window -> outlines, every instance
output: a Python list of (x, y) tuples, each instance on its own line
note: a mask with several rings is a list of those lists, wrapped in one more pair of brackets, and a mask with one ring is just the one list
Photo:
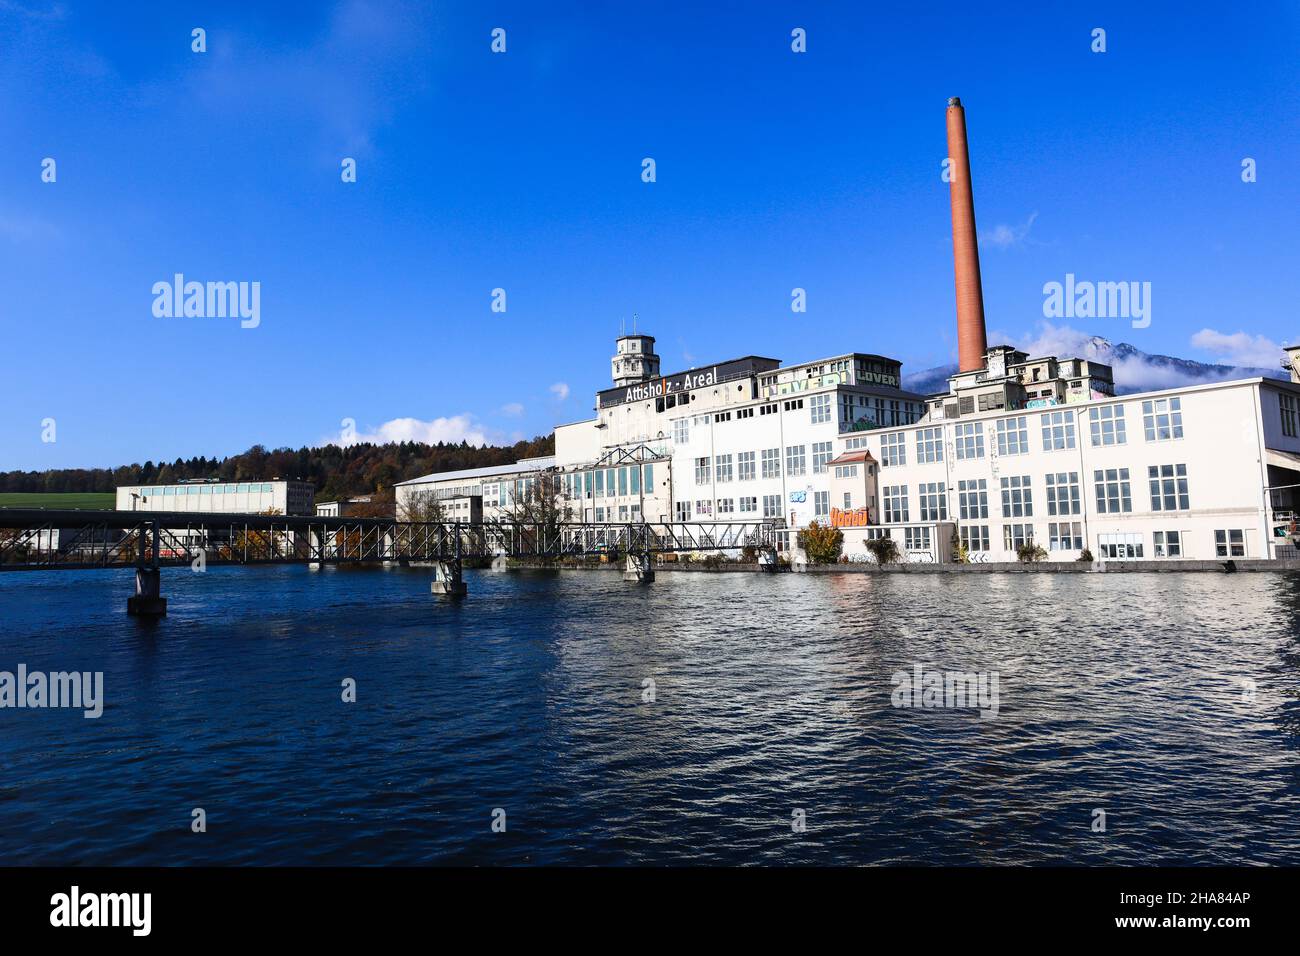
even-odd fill
[(882, 436), (881, 457), (881, 463), (882, 467), (897, 465), (907, 465), (905, 437), (904, 433), (891, 433)]
[(709, 500), (697, 500), (695, 503), (695, 513), (697, 517), (712, 517), (712, 502)]
[(757, 511), (757, 497), (743, 497), (739, 498), (739, 511), (743, 513), (751, 513)]
[(826, 394), (812, 396), (810, 400), (810, 420), (812, 424), (817, 424), (831, 421), (832, 414), (831, 405), (831, 396)]
[(674, 443), (679, 445), (688, 443), (689, 439), (689, 419), (684, 418), (673, 422), (674, 433)]
[(786, 474), (790, 477), (803, 476), (806, 471), (806, 445), (786, 446)]
[(997, 442), (999, 455), (1013, 455), (1028, 453), (1028, 434), (1026, 417), (997, 420)]
[(1075, 426), (1073, 413), (1068, 411), (1055, 411), (1042, 414), (1041, 418), (1043, 445), (1044, 451), (1071, 449), (1075, 448)]
[(618, 507), (618, 520), (625, 523), (628, 519), (628, 508), (625, 504)]
[(695, 480), (696, 484), (704, 485), (709, 484), (711, 479), (710, 460), (707, 456), (701, 457), (695, 459)]
[(763, 518), (777, 518), (781, 517), (781, 501), (779, 495), (765, 495), (763, 498)]
[(763, 449), (761, 454), (762, 468), (762, 477), (766, 479), (769, 478), (778, 478), (781, 476), (780, 463), (780, 448)]
[(1002, 517), (1029, 517), (1033, 516), (1032, 501), (1032, 493), (1030, 476), (1011, 476), (1001, 478)]
[(1243, 530), (1215, 530), (1215, 539), (1216, 557), (1246, 557), (1246, 551)]
[(716, 456), (715, 463), (715, 480), (719, 483), (731, 482), (733, 473), (732, 460), (732, 454)]
[(1190, 506), (1185, 464), (1149, 466), (1148, 472), (1151, 498), (1151, 510), (1158, 511), (1188, 510)]
[(1048, 524), (1049, 532), (1049, 550), (1054, 551), (1082, 550), (1083, 546), (1082, 522), (1052, 522)]
[(1157, 531), (1153, 533), (1154, 557), (1181, 557), (1181, 533), (1177, 531)]
[(1297, 437), (1297, 414), (1298, 406), (1295, 396), (1285, 393), (1279, 393), (1281, 425), (1284, 436), (1291, 437)]
[(939, 462), (943, 461), (942, 431), (941, 427), (919, 429), (916, 434), (917, 463), (928, 463)]
[(1046, 488), (1048, 511), (1049, 516), (1081, 514), (1081, 498), (1078, 472), (1048, 474), (1046, 478)]
[(735, 416), (737, 420), (752, 418), (754, 415), (754, 408), (752, 407), (740, 409), (735, 412)]
[(1025, 544), (1033, 542), (1033, 524), (1003, 524), (1004, 542), (1004, 550), (1015, 551)]
[[(602, 505), (595, 508), (595, 522), (603, 522), (605, 519), (605, 509)], [(687, 505), (687, 516), (689, 519), (689, 505)]]
[(690, 511), (690, 502), (679, 501), (675, 503), (676, 517), (677, 521), (689, 521), (691, 516)]
[(595, 494), (599, 497), (603, 497), (605, 493), (604, 484), (604, 478), (605, 474), (604, 470), (597, 470), (595, 473)]
[(631, 494), (636, 495), (640, 493), (641, 489), (640, 483), (641, 471), (641, 465), (629, 467), (630, 485), (630, 490)]
[(821, 474), (827, 472), (828, 464), (833, 456), (833, 443), (829, 441), (813, 443), (812, 452), (813, 474)]
[(858, 466), (855, 464), (851, 465), (839, 465), (835, 466), (834, 473), (835, 478), (839, 479), (848, 478), (855, 478), (858, 474)]
[(962, 525), (960, 529), (960, 538), (962, 545), (970, 552), (989, 550), (989, 529), (987, 525)]
[(905, 551), (930, 551), (930, 529), (923, 527), (911, 527), (904, 529)]
[(730, 498), (720, 498), (718, 501), (718, 515), (734, 513), (734, 501)]
[(1094, 470), (1094, 479), (1098, 512), (1105, 513), (1131, 512), (1132, 508), (1129, 474), (1129, 468)]
[(1145, 438), (1147, 442), (1181, 439), (1183, 435), (1183, 429), (1180, 398), (1176, 398), (1148, 400), (1142, 403)]
[(783, 407), (785, 411), (790, 411), (802, 409), (804, 408), (804, 401), (801, 399), (797, 400), (784, 401)]
[(1132, 559), (1141, 559), (1143, 555), (1142, 535), (1135, 533), (1113, 533), (1099, 535), (1098, 540), (1100, 557), (1119, 560)]
[(1123, 405), (1109, 405), (1089, 408), (1089, 418), (1091, 441), (1093, 447), (1120, 445), (1126, 444), (1124, 409)]
[(967, 423), (955, 425), (956, 445), (957, 460), (967, 460), (982, 459), (984, 455), (984, 435), (980, 424), (974, 423)]
[(986, 479), (959, 480), (958, 490), (959, 494), (959, 512), (961, 520), (980, 519), (988, 519), (987, 483)]
[(885, 523), (905, 522), (909, 520), (908, 507), (908, 489), (906, 485), (886, 486), (883, 490), (883, 498), (885, 515), (884, 519)]
[(919, 488), (920, 516), (920, 521), (934, 521), (947, 520), (946, 495), (945, 484), (941, 482), (933, 482), (929, 483), (922, 483)]
[(738, 477), (740, 481), (754, 480), (755, 476), (755, 452), (744, 452), (738, 454)]
[(628, 493), (627, 468), (623, 467), (618, 469), (618, 476), (617, 480), (619, 496), (626, 496)]
[(644, 466), (644, 487), (647, 493), (654, 494), (654, 475), (653, 473), (654, 467), (651, 463)]
[(825, 517), (829, 515), (829, 491), (814, 491), (814, 513), (815, 517)]

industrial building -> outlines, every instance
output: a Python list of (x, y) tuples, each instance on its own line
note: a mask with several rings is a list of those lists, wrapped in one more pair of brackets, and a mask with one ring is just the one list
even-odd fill
[(311, 482), (279, 479), (268, 481), (228, 482), (217, 479), (197, 479), (164, 485), (133, 485), (117, 487), (115, 508), (120, 511), (209, 512), (215, 513), (305, 515), (314, 514), (314, 490)]

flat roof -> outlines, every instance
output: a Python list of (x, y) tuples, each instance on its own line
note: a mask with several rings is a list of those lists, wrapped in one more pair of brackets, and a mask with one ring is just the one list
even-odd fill
[(397, 483), (395, 486), (410, 485), (443, 481), (517, 474), (538, 471), (555, 465), (556, 461), (555, 455), (529, 459), (511, 464), (435, 473)]

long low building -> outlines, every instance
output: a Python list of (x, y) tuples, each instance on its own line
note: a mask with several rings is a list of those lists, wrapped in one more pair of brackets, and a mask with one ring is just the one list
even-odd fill
[(310, 515), (314, 513), (314, 489), (311, 482), (293, 480), (249, 481), (231, 482), (204, 479), (176, 483), (120, 486), (116, 488), (116, 509), (122, 511), (164, 511), (263, 514), (270, 512), (285, 515)]

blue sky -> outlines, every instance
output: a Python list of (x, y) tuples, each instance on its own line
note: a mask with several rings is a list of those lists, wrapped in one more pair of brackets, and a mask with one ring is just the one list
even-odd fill
[[(360, 435), (507, 441), (588, 416), (622, 320), (656, 336), (665, 372), (754, 352), (794, 362), (852, 350), (892, 354), (914, 372), (956, 356), (948, 191), (942, 179), (945, 98), (960, 95), (967, 109), (988, 323), (995, 336), (1026, 344), (1082, 332), (1186, 357), (1245, 364), (1297, 335), (1300, 122), (1300, 7), (1290, 4), (1024, 4), (1018, 12), (929, 3), (911, 11), (858, 3), (555, 3), (113, 4), (0, 0), (0, 325), (9, 381), (0, 421), (0, 469), (91, 466), (322, 442), (352, 418)], [(1043, 283), (1078, 278), (1152, 283), (1151, 326), (1101, 318), (1043, 328)], [(243, 330), (235, 318), (155, 318), (151, 287), (178, 272), (193, 280), (261, 282), (260, 325)], [(342, 158), (357, 159), (357, 183), (340, 182)], [(807, 289), (807, 313), (790, 311), (792, 288)], [(807, 30), (807, 53), (790, 51), (792, 28)], [(207, 53), (191, 52), (192, 28), (206, 29)], [(506, 289), (507, 312), (490, 311), (492, 289)], [(655, 158), (657, 182), (641, 182), (642, 158)], [(495, 27), (506, 29), (506, 54), (490, 52)], [(1243, 158), (1257, 161), (1257, 182), (1241, 182)], [(1095, 27), (1106, 29), (1106, 53), (1090, 52)], [(57, 181), (41, 182), (43, 158), (56, 159)], [(56, 420), (56, 442), (41, 441), (44, 418)]]

